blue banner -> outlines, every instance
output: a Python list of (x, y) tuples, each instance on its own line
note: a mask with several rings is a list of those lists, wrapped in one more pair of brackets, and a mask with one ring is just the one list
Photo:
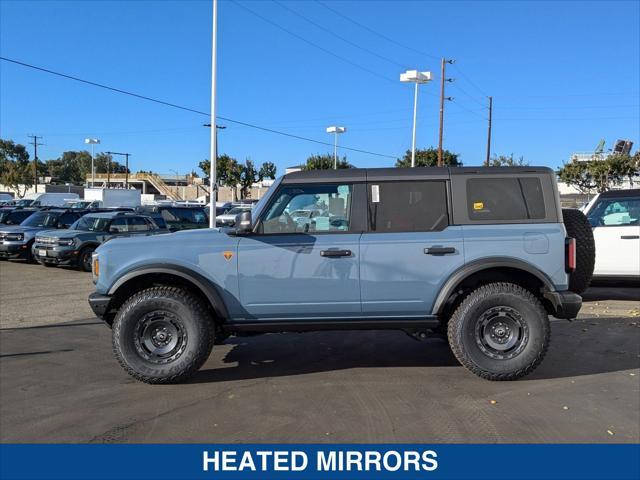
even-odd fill
[(640, 479), (640, 445), (485, 445), (438, 444), (433, 445), (395, 444), (373, 445), (368, 444), (336, 445), (303, 444), (217, 445), (212, 444), (148, 445), (13, 445), (0, 445), (0, 479), (138, 479), (168, 480), (185, 479), (280, 479), (284, 480), (321, 479), (462, 479), (466, 478), (494, 480), (535, 479)]

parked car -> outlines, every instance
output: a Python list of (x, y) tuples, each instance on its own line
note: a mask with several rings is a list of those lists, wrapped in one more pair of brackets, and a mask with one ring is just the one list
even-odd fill
[[(565, 234), (554, 170), (538, 167), (461, 168), (363, 169), (294, 172), (278, 179), (253, 210), (241, 212), (235, 229), (207, 229), (139, 239), (121, 239), (101, 245), (93, 255), (93, 276), (97, 291), (88, 298), (93, 311), (111, 326), (115, 356), (128, 373), (146, 383), (180, 382), (195, 373), (208, 357), (213, 344), (232, 334), (318, 330), (399, 329), (419, 340), (445, 331), (454, 354), (465, 367), (484, 379), (513, 380), (528, 374), (543, 360), (549, 344), (549, 315), (573, 319), (581, 307), (581, 297), (569, 289), (570, 274), (576, 265), (575, 242)], [(312, 224), (299, 225), (287, 212), (299, 210), (299, 205), (314, 205), (321, 213)]]
[(33, 258), (44, 266), (71, 265), (77, 266), (85, 271), (91, 271), (91, 257), (94, 250), (105, 241), (124, 236), (140, 236), (166, 233), (167, 229), (162, 229), (148, 216), (131, 212), (117, 211), (112, 212), (90, 213), (83, 216), (79, 219), (67, 230), (48, 230), (40, 232), (36, 235), (32, 250)]
[(595, 242), (595, 259), (594, 278), (608, 278), (640, 280), (640, 189), (606, 191), (597, 195), (588, 205), (585, 209), (585, 213), (593, 229), (593, 234)]
[(4, 207), (0, 208), (0, 225), (18, 225), (38, 210), (33, 208)]
[(77, 220), (81, 217), (84, 212), (62, 209), (43, 209), (32, 214), (18, 226), (6, 226), (0, 227), (0, 258), (13, 259), (25, 259), (28, 261), (32, 261), (32, 253), (31, 248), (34, 242), (36, 234), (44, 230), (59, 229), (67, 229)]
[(79, 195), (76, 193), (67, 192), (65, 193), (34, 193), (26, 195), (23, 200), (31, 200), (30, 206), (38, 207), (45, 206), (50, 206), (61, 207), (65, 202), (70, 201), (79, 200)]
[(225, 213), (216, 217), (216, 226), (221, 227), (231, 227), (235, 225), (237, 215), (243, 212), (252, 210), (252, 205), (240, 205), (232, 208)]
[[(168, 229), (173, 232), (181, 230), (205, 228), (209, 227), (208, 213), (203, 206), (196, 207), (192, 206), (159, 205), (149, 206), (147, 205), (136, 208), (137, 212), (146, 214), (152, 217), (160, 226), (163, 220)], [(160, 217), (162, 221), (158, 220)]]

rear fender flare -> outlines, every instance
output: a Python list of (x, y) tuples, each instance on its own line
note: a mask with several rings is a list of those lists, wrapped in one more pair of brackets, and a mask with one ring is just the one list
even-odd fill
[(546, 290), (554, 292), (555, 288), (548, 276), (532, 265), (521, 260), (510, 258), (495, 257), (473, 261), (465, 265), (451, 274), (438, 293), (431, 312), (434, 315), (441, 313), (447, 301), (456, 288), (463, 280), (471, 275), (484, 270), (503, 267), (518, 269), (531, 274), (540, 280)]

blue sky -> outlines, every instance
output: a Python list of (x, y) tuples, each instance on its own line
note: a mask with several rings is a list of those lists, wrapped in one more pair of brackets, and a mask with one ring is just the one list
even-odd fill
[[(592, 151), (602, 137), (610, 148), (617, 137), (640, 141), (640, 3), (636, 1), (507, 2), (325, 1), (326, 5), (370, 29), (358, 26), (315, 1), (238, 1), (244, 8), (231, 1), (220, 0), (219, 11), (218, 111), (221, 116), (324, 141), (333, 141), (324, 128), (335, 123), (349, 129), (339, 140), (343, 145), (399, 157), (411, 144), (412, 88), (397, 81), (400, 73), (409, 67), (433, 71), (437, 81), (421, 87), (418, 114), (418, 147), (437, 146), (440, 56), (456, 59), (446, 75), (457, 79), (446, 87), (454, 102), (445, 104), (445, 147), (460, 154), (465, 165), (480, 165), (486, 150), (486, 95), (494, 96), (493, 153), (521, 155), (532, 164), (557, 167), (574, 151)], [(211, 1), (0, 1), (0, 55), (200, 110), (209, 111)], [(201, 126), (206, 117), (124, 96), (0, 61), (0, 136), (26, 144), (28, 134), (43, 135), (42, 159), (56, 158), (65, 150), (82, 149), (85, 136), (100, 137), (102, 150), (132, 152), (131, 169), (188, 172), (208, 155), (208, 129)], [(219, 134), (220, 150), (242, 160), (273, 161), (279, 170), (304, 161), (308, 155), (332, 151), (326, 147), (219, 121), (228, 127)], [(355, 166), (390, 166), (394, 159), (342, 151)]]

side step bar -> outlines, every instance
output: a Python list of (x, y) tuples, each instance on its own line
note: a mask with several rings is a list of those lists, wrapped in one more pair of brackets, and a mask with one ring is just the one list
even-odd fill
[(318, 331), (345, 330), (368, 330), (407, 329), (420, 329), (435, 328), (440, 325), (440, 320), (435, 316), (415, 319), (411, 318), (381, 319), (331, 319), (301, 320), (272, 320), (268, 319), (257, 321), (228, 321), (221, 325), (227, 332), (250, 333), (268, 333), (291, 332)]

